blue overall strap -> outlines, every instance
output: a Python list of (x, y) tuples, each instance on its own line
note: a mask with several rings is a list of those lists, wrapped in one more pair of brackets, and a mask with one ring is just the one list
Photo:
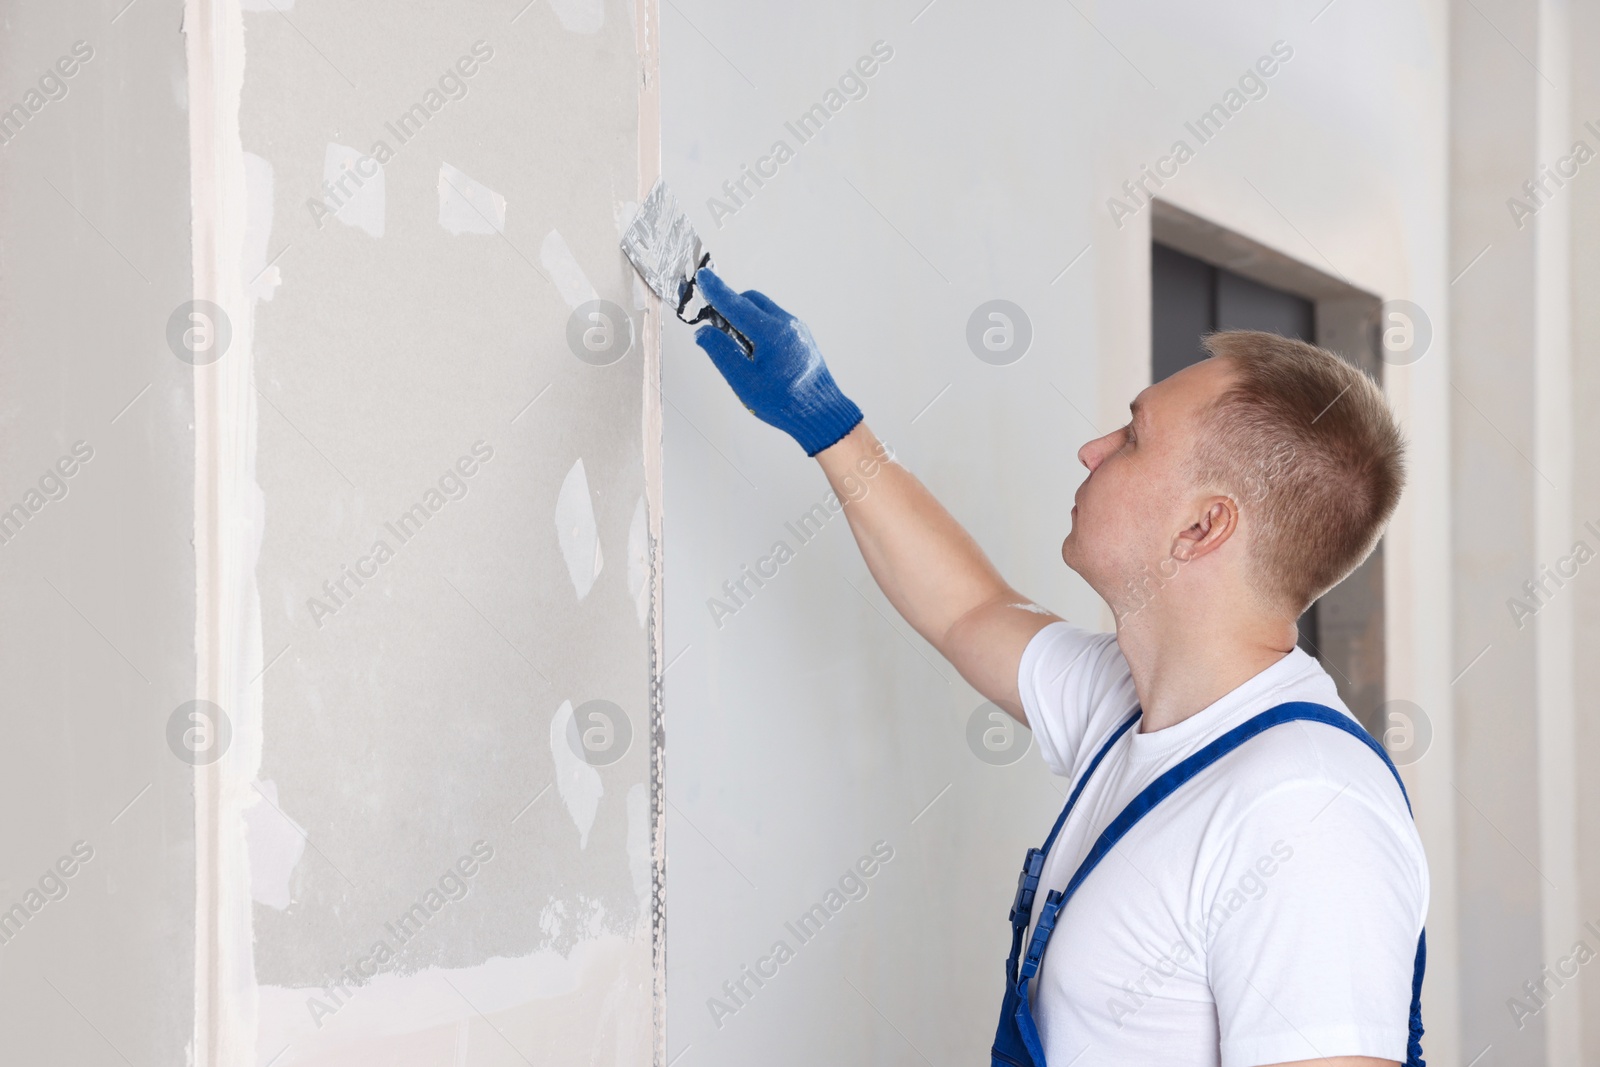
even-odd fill
[(1043, 852), (1048, 853), (1074, 807), (1080, 795), (1102, 761), (1117, 740), (1133, 726), (1141, 717), (1141, 710), (1137, 708), (1111, 734), (1096, 753), (1070, 794), (1066, 804), (1043, 845)]
[(1031, 916), (1032, 907), (1047, 855), (1089, 780), (1112, 747), (1140, 719), (1141, 711), (1136, 709), (1105, 739), (1079, 778), (1042, 847), (1028, 849), (1021, 872), (1009, 917), (1013, 930), (1010, 949), (1006, 962), (1006, 988), (993, 1050), (992, 1063), (1007, 1067), (1023, 1063), (1016, 1056), (1027, 1055), (1013, 1019), (1017, 993), (1017, 966)]
[[(1370, 733), (1348, 716), (1321, 705), (1308, 702), (1292, 702), (1272, 708), (1256, 717), (1273, 716), (1277, 722), (1296, 720), (1321, 722), (1339, 729), (1361, 741), (1381, 758), (1390, 771), (1400, 789), (1409, 813), (1414, 815), (1402, 778), (1385, 749)], [(1425, 928), (1420, 931), (1414, 960), (1406, 1067), (1425, 1067), (1421, 1042), (1424, 1030), (1421, 1018), (1421, 996), (1426, 960)]]
[(1029, 848), (1020, 876), (1009, 919), (1014, 927), (1014, 945), (1012, 955), (1014, 961), (1020, 946), (1020, 938), (1031, 920), (1032, 905), (1046, 857), (1078, 800), (1087, 783), (1111, 748), (1140, 718), (1141, 712), (1137, 708), (1107, 738), (1095, 754), (1072, 790), (1061, 812), (1041, 848)]
[[(1141, 792), (1104, 828), (1063, 891), (1050, 890), (1015, 978), (1014, 1014), (1018, 1033), (1035, 1067), (1045, 1067), (1046, 1061), (1028, 1001), (1028, 983), (1039, 970), (1043, 954), (1061, 911), (1089, 874), (1138, 821), (1190, 779), (1250, 739), (1272, 727), (1290, 721), (1317, 721), (1338, 728), (1363, 741), (1384, 760), (1399, 785), (1409, 813), (1410, 803), (1397, 769), (1379, 743), (1350, 717), (1325, 706), (1307, 702), (1289, 702), (1255, 715), (1163, 773)], [(1421, 1052), (1420, 996), (1425, 960), (1425, 931), (1419, 937), (1414, 966), (1407, 1067), (1424, 1067)]]

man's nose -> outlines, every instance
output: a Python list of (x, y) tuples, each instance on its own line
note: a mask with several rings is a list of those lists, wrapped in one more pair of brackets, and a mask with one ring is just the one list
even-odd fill
[(1106, 447), (1110, 434), (1085, 443), (1078, 451), (1078, 457), (1081, 463), (1092, 473), (1098, 466), (1108, 451)]

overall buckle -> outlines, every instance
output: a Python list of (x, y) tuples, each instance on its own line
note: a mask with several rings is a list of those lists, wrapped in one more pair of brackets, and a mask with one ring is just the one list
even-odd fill
[(1046, 946), (1053, 932), (1062, 904), (1062, 893), (1056, 889), (1048, 892), (1033, 934), (1027, 947), (1019, 972), (1020, 978), (1031, 979), (1038, 972)]
[(1031, 909), (1042, 873), (1046, 855), (1040, 848), (1029, 848), (1019, 876), (1017, 888), (1009, 918), (1014, 927), (1025, 927), (1031, 917)]

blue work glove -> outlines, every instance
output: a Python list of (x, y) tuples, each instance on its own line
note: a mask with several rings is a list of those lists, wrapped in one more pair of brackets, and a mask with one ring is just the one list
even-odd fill
[(736, 341), (714, 326), (702, 326), (695, 334), (696, 343), (704, 349), (745, 406), (761, 420), (790, 434), (811, 457), (840, 440), (862, 421), (862, 412), (837, 387), (806, 325), (758, 291), (735, 292), (707, 267), (696, 273), (696, 282), (709, 304), (752, 343), (753, 355), (747, 356)]

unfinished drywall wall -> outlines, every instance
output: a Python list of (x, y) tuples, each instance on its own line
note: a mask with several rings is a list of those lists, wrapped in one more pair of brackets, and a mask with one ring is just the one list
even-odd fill
[(68, 5), (0, 3), (0, 673), (6, 738), (0, 749), (0, 800), (5, 812), (0, 874), (0, 1058), (14, 1063), (185, 1063), (193, 1030), (194, 768), (168, 747), (168, 722), (195, 695), (192, 368), (168, 349), (168, 323), (190, 292), (188, 165), (181, 3), (149, 0), (129, 12), (111, 1)]
[[(1412, 439), (1415, 480), (1386, 545), (1389, 690), (1434, 711), (1433, 755), (1406, 771), (1439, 887), (1429, 925), (1429, 1060), (1465, 1062), (1456, 1052), (1449, 711), (1450, 635), (1437, 624), (1447, 582), (1447, 364), (1444, 109), (1447, 43), (1437, 8), (1272, 7), (1243, 12), (1181, 4), (1095, 5), (827, 4), (757, 13), (737, 3), (701, 3), (664, 13), (665, 170), (732, 285), (759, 288), (809, 323), (841, 386), (900, 457), (963, 522), (1018, 590), (1080, 624), (1110, 628), (1097, 600), (1059, 561), (1083, 442), (1123, 423), (1128, 400), (1149, 380), (1149, 198), (1153, 193), (1365, 291), (1435, 309), (1430, 357), (1385, 376)], [(669, 1054), (683, 1064), (982, 1061), (994, 1031), (1016, 869), (1026, 847), (1040, 843), (1062, 800), (1035, 753), (983, 753), (981, 700), (897, 616), (872, 583), (842, 517), (824, 506), (809, 530), (796, 529), (829, 492), (819, 471), (786, 436), (750, 418), (684, 330), (668, 323), (664, 338), (667, 455), (667, 695), (672, 724)], [(879, 842), (894, 851), (860, 899), (843, 904), (816, 936), (796, 937), (791, 924)], [(968, 324), (995, 299), (1020, 307), (1028, 326), (1003, 353), (973, 347)], [(1201, 140), (1184, 126), (1225, 99), (1226, 122)], [(1264, 56), (1272, 74), (1240, 87)]]
[(212, 367), (197, 419), (216, 505), (197, 526), (216, 584), (201, 591), (210, 677), (233, 721), (232, 745), (202, 789), (201, 935), (210, 940), (200, 984), (206, 1063), (487, 1065), (549, 1056), (640, 1065), (652, 1057), (654, 837), (651, 788), (653, 577), (659, 526), (652, 312), (616, 246), (634, 204), (656, 175), (652, 7), (594, 0), (461, 6), (246, 2), (190, 5), (191, 88), (203, 96), (194, 212), (211, 224), (196, 260), (196, 286), (228, 315), (232, 346)]

